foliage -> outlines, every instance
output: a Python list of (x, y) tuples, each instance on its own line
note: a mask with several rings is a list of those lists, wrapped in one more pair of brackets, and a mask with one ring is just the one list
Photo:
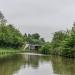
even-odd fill
[(30, 34), (26, 34), (25, 32), (25, 35), (22, 35), (19, 30), (16, 29), (13, 25), (9, 24), (7, 26), (7, 21), (2, 13), (0, 11), (0, 48), (22, 48), (20, 47), (24, 46), (25, 43), (33, 44), (37, 44), (42, 46), (39, 51), (40, 53), (47, 54), (53, 54), (60, 55), (68, 57), (75, 57), (75, 24), (74, 22), (73, 26), (71, 30), (63, 31), (61, 31), (55, 32), (53, 38), (51, 42), (45, 42), (44, 38), (41, 38), (39, 34), (38, 33)]
[(0, 24), (0, 47), (7, 47), (18, 48), (22, 46), (23, 44), (23, 37), (21, 33), (11, 25), (6, 25)]
[(30, 44), (43, 44), (45, 42), (44, 38), (40, 38), (40, 35), (37, 33), (32, 34), (28, 34), (28, 36), (25, 32), (24, 38), (25, 36), (25, 41)]
[(13, 25), (9, 24), (8, 25), (6, 24), (4, 16), (0, 13), (0, 47), (5, 47), (18, 48), (22, 47), (24, 39), (22, 34), (21, 34), (19, 30), (15, 29)]
[(63, 44), (63, 48), (62, 55), (65, 56), (71, 57), (75, 57), (75, 24), (72, 28), (71, 32), (69, 37), (64, 40)]
[(52, 45), (52, 50), (53, 54), (62, 55), (62, 56), (71, 57), (75, 57), (75, 23), (70, 31), (69, 29), (67, 32), (65, 32), (59, 31), (54, 33), (54, 36), (51, 43)]
[(50, 52), (51, 47), (49, 42), (45, 43), (40, 49), (39, 52), (43, 54), (50, 54), (51, 50)]
[(37, 33), (33, 34), (32, 33), (32, 38), (35, 39), (39, 39), (40, 37), (41, 36)]
[(54, 36), (52, 40), (52, 44), (53, 48), (59, 47), (61, 43), (64, 39), (68, 37), (67, 33), (63, 31), (57, 31), (59, 32), (55, 32), (54, 35)]

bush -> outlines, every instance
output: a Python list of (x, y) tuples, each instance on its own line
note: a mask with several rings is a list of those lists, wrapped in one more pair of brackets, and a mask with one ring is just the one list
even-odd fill
[(40, 53), (45, 54), (50, 54), (51, 50), (50, 51), (51, 47), (49, 43), (47, 43), (43, 45), (40, 49)]
[(64, 48), (62, 51), (62, 56), (69, 57), (74, 57), (74, 50), (70, 48)]

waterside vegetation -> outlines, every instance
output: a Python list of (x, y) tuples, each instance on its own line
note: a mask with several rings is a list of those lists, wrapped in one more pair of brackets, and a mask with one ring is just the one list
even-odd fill
[(9, 54), (13, 54), (14, 51), (14, 53), (21, 52), (23, 50), (26, 44), (26, 43), (33, 44), (33, 45), (37, 44), (41, 46), (40, 49), (39, 48), (37, 52), (40, 53), (45, 54), (58, 55), (59, 55), (67, 57), (73, 57), (74, 59), (75, 55), (75, 24), (74, 22), (73, 26), (71, 30), (62, 31), (58, 31), (53, 34), (53, 38), (52, 38), (51, 42), (46, 42), (43, 37), (42, 39), (38, 33), (31, 34), (27, 34), (25, 33), (24, 35), (17, 29), (11, 24), (9, 24), (1, 12), (0, 11), (0, 56), (2, 56), (1, 54), (4, 54), (6, 57), (6, 54), (11, 53)]
[[(75, 23), (73, 24), (73, 26), (71, 30), (67, 30), (67, 31), (58, 31), (58, 32), (55, 32), (52, 40), (49, 45), (45, 46), (46, 50), (48, 50), (50, 54), (52, 54), (52, 55), (61, 55), (61, 56), (70, 57), (74, 58), (75, 57)], [(49, 46), (49, 47), (46, 46)], [(47, 47), (47, 48), (46, 47)], [(48, 49), (47, 49), (48, 48)]]

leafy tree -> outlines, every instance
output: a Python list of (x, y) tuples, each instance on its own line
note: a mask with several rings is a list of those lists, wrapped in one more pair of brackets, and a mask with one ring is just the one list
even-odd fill
[(75, 24), (74, 24), (71, 31), (70, 36), (64, 40), (63, 45), (62, 55), (64, 56), (71, 57), (75, 57)]
[(50, 54), (51, 52), (51, 46), (49, 42), (45, 42), (47, 43), (43, 44), (39, 51), (40, 53), (45, 54)]
[(24, 37), (27, 43), (32, 44), (43, 44), (45, 42), (44, 38), (40, 38), (40, 35), (37, 33), (33, 33), (35, 34), (27, 34), (29, 35), (25, 34)]
[(37, 33), (33, 34), (32, 33), (32, 38), (35, 39), (39, 39), (40, 37), (41, 36)]
[(1, 11), (0, 12), (0, 22), (2, 23), (6, 23), (7, 21)]
[(52, 44), (53, 48), (59, 47), (61, 43), (64, 39), (68, 37), (67, 33), (63, 31), (57, 31), (59, 32), (55, 32), (52, 40)]
[(18, 30), (12, 25), (11, 24), (7, 25), (6, 24), (5, 19), (2, 13), (0, 11), (0, 47), (5, 47), (18, 48), (22, 47), (23, 43), (24, 43), (24, 39), (22, 34), (21, 34), (19, 30)]
[(54, 33), (54, 35), (51, 43), (52, 47), (53, 51), (52, 49), (52, 54), (63, 55), (61, 56), (71, 57), (75, 57), (75, 24), (74, 22), (72, 29), (71, 30), (67, 30), (66, 32), (59, 31)]

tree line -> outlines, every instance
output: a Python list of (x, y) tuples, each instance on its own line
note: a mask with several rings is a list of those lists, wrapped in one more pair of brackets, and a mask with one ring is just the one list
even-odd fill
[(17, 29), (11, 24), (7, 24), (7, 21), (1, 12), (0, 13), (0, 48), (22, 48), (25, 43), (33, 44), (37, 44), (41, 45), (41, 48), (37, 51), (40, 53), (47, 54), (51, 54), (64, 56), (69, 57), (75, 57), (75, 23), (74, 23), (72, 28), (70, 29), (72, 30), (63, 31), (59, 31), (55, 32), (51, 41), (52, 42), (45, 42), (44, 38), (41, 38), (39, 34), (37, 33), (31, 34), (27, 34), (25, 33), (24, 35)]
[[(75, 24), (74, 22), (72, 29), (71, 30), (63, 31), (59, 31), (55, 32), (51, 41), (52, 42), (46, 43), (46, 45), (41, 49), (42, 51), (42, 53), (47, 54), (59, 55), (67, 57), (75, 57)], [(47, 48), (47, 46), (48, 46), (48, 47)], [(45, 48), (46, 48), (46, 49), (45, 50)]]
[(42, 45), (44, 42), (45, 44), (45, 42), (44, 38), (41, 38), (39, 34), (40, 33), (28, 34), (25, 33), (24, 38), (25, 38), (25, 42), (31, 44), (37, 44)]
[(45, 41), (43, 37), (42, 39), (38, 33), (31, 34), (27, 34), (25, 33), (24, 35), (17, 29), (11, 24), (8, 24), (8, 23), (3, 14), (2, 13), (1, 11), (0, 14), (0, 47), (3, 48), (1, 47), (6, 48), (22, 48), (24, 44), (25, 46), (26, 43), (33, 44), (43, 44)]
[(0, 25), (0, 47), (6, 47), (4, 48), (8, 47), (17, 48), (22, 47), (22, 46), (24, 42), (22, 41), (24, 41), (23, 36), (18, 30), (13, 27), (15, 26), (8, 24), (10, 25), (6, 25), (2, 23)]

